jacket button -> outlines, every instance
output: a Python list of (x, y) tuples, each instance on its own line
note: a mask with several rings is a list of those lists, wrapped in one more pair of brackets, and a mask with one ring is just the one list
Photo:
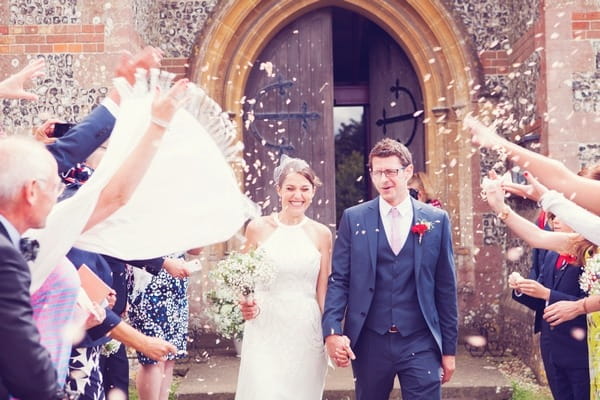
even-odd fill
[(369, 291), (372, 292), (375, 290), (373, 288), (369, 288)]
[(365, 312), (361, 312), (360, 314), (361, 316), (365, 316), (367, 314)]

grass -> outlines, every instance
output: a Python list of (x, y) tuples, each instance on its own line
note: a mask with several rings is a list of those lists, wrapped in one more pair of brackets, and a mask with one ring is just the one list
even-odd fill
[(512, 400), (552, 400), (552, 396), (548, 394), (544, 393), (540, 393), (540, 389), (532, 386), (517, 382), (513, 381), (512, 383), (513, 393)]
[[(135, 382), (132, 382), (129, 387), (129, 400), (139, 400), (135, 386)], [(178, 384), (179, 383), (174, 381), (171, 387), (171, 389), (169, 395), (169, 400), (175, 400), (177, 399), (177, 395), (176, 391)]]

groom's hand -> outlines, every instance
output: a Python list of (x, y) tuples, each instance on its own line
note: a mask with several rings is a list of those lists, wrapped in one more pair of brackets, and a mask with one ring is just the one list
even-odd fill
[(455, 356), (451, 355), (442, 355), (442, 372), (441, 383), (443, 384), (449, 382), (455, 370)]
[(331, 359), (335, 362), (338, 367), (347, 367), (350, 365), (350, 361), (356, 359), (356, 357), (352, 350), (350, 346), (350, 340), (347, 336), (339, 335), (334, 334), (327, 337), (325, 341), (328, 354)]

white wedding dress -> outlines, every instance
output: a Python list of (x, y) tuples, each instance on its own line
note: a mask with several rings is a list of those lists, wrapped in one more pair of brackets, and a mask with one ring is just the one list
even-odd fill
[(307, 219), (296, 225), (290, 226), (282, 224), (274, 213), (278, 226), (265, 243), (260, 246), (276, 266), (276, 276), (269, 288), (256, 288), (255, 299), (260, 308), (259, 316), (245, 323), (240, 369), (235, 400), (321, 400), (323, 392), (327, 363), (321, 325), (321, 314), (316, 297), (316, 287), (320, 264), (321, 256), (315, 245), (305, 232), (304, 227)]

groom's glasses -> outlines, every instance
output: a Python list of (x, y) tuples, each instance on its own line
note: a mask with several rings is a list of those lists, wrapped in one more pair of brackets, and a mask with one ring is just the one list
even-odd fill
[(406, 168), (404, 167), (400, 168), (393, 169), (375, 170), (371, 170), (370, 172), (372, 177), (380, 179), (383, 175), (384, 176), (388, 178), (397, 177), (400, 171), (404, 170)]

